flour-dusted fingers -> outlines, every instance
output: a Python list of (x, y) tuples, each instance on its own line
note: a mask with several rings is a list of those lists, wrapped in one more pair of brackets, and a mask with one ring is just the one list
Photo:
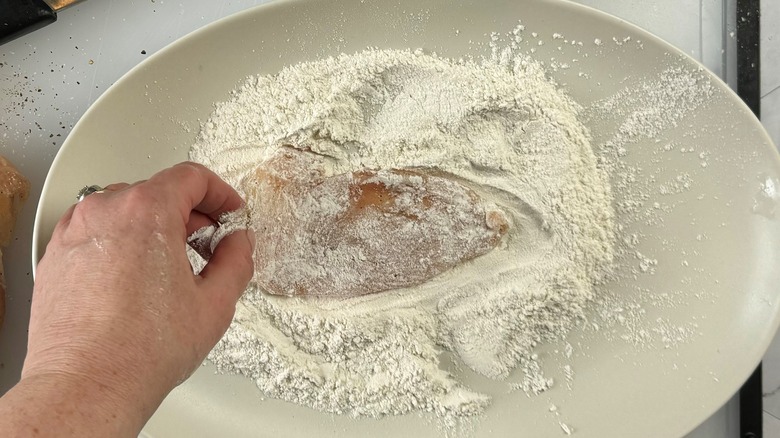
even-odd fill
[[(214, 309), (223, 311), (232, 309), (254, 274), (253, 252), (256, 243), (254, 233), (250, 230), (238, 230), (225, 237), (220, 241), (200, 275), (204, 279), (201, 283), (207, 293), (212, 295), (215, 302)], [(224, 320), (226, 329), (232, 315), (231, 311), (229, 317)]]
[(192, 210), (197, 211), (217, 222), (222, 214), (238, 209), (243, 203), (242, 198), (232, 187), (213, 172), (200, 164), (186, 162), (165, 170), (152, 177), (144, 184), (151, 186), (167, 201), (177, 208), (184, 222), (188, 223)]
[(186, 232), (187, 236), (191, 236), (195, 232), (199, 230), (204, 227), (216, 225), (218, 223), (212, 219), (208, 216), (198, 211), (193, 210), (191, 213), (186, 225)]

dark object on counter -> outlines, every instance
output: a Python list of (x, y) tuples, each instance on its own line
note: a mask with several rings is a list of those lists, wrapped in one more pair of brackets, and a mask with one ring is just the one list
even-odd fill
[(742, 387), (739, 392), (740, 420), (740, 434), (741, 438), (763, 438), (763, 414), (762, 373), (762, 365), (760, 362), (757, 368)]
[[(736, 9), (737, 25), (737, 93), (759, 120), (761, 103), (760, 88), (760, 0), (737, 0)], [(762, 382), (762, 366), (760, 362), (758, 366), (739, 391), (740, 419), (740, 438), (763, 438), (763, 405)]]
[(0, 0), (0, 44), (5, 43), (56, 21), (58, 12), (76, 3), (81, 0)]
[(760, 119), (760, 102), (761, 98), (760, 89), (760, 74), (761, 70), (760, 55), (760, 0), (737, 0), (736, 42), (737, 46), (737, 93), (752, 111), (756, 117)]

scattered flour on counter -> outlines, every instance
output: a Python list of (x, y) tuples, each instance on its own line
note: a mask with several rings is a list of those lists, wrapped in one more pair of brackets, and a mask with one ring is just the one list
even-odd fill
[[(440, 368), (440, 355), (449, 350), (463, 364), (487, 378), (506, 379), (515, 368), (521, 370), (520, 381), (510, 383), (530, 393), (541, 393), (555, 382), (545, 375), (533, 350), (539, 343), (562, 338), (583, 317), (585, 307), (594, 297), (594, 287), (609, 276), (613, 260), (613, 200), (606, 173), (598, 167), (587, 128), (580, 121), (582, 109), (545, 76), (544, 68), (530, 57), (508, 50), (494, 50), (492, 60), (457, 62), (416, 51), (374, 50), (290, 66), (274, 75), (251, 77), (226, 102), (218, 104), (191, 150), (192, 160), (205, 164), (242, 191), (244, 177), (283, 144), (292, 144), (331, 158), (330, 175), (369, 169), (413, 167), (447, 172), (505, 210), (512, 224), (500, 248), (452, 269), (419, 286), (350, 299), (304, 299), (271, 296), (251, 285), (238, 305), (232, 326), (208, 357), (221, 371), (249, 376), (266, 395), (328, 412), (369, 417), (425, 411), (447, 418), (467, 417), (483, 412), (491, 397), (463, 384), (456, 375)], [(261, 203), (249, 199), (249, 214), (263, 214)]]

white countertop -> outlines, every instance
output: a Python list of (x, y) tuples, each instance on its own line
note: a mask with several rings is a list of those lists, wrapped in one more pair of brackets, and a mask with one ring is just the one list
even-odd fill
[[(32, 226), (37, 202), (47, 172), (66, 135), (92, 102), (115, 81), (146, 57), (182, 36), (217, 19), (267, 1), (261, 0), (191, 0), (186, 3), (168, 0), (90, 0), (60, 13), (56, 23), (0, 47), (0, 153), (10, 158), (33, 183), (30, 198), (21, 215), (12, 245), (5, 251), (8, 295), (5, 326), (0, 334), (0, 393), (4, 392), (18, 380), (25, 351), (25, 338), (32, 290), (31, 257)], [(733, 36), (734, 0), (659, 0), (652, 2), (637, 0), (580, 0), (580, 2), (614, 14), (650, 30), (698, 59), (733, 86), (735, 75), (735, 42)], [(765, 21), (762, 42), (763, 61), (762, 106), (764, 123), (777, 144), (780, 139), (780, 71), (776, 54), (780, 41), (775, 30), (770, 30), (768, 24), (773, 17), (780, 22), (780, 4), (765, 0), (762, 5)], [(780, 437), (780, 342), (776, 339), (765, 358), (765, 437)], [(738, 402), (734, 398), (688, 437), (730, 438), (739, 436)]]

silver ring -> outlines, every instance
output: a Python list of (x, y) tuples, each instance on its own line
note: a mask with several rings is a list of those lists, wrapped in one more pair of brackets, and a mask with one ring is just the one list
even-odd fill
[(81, 202), (85, 198), (90, 195), (94, 193), (101, 193), (105, 190), (103, 187), (96, 185), (89, 185), (91, 186), (86, 186), (81, 189), (76, 196), (77, 202)]

